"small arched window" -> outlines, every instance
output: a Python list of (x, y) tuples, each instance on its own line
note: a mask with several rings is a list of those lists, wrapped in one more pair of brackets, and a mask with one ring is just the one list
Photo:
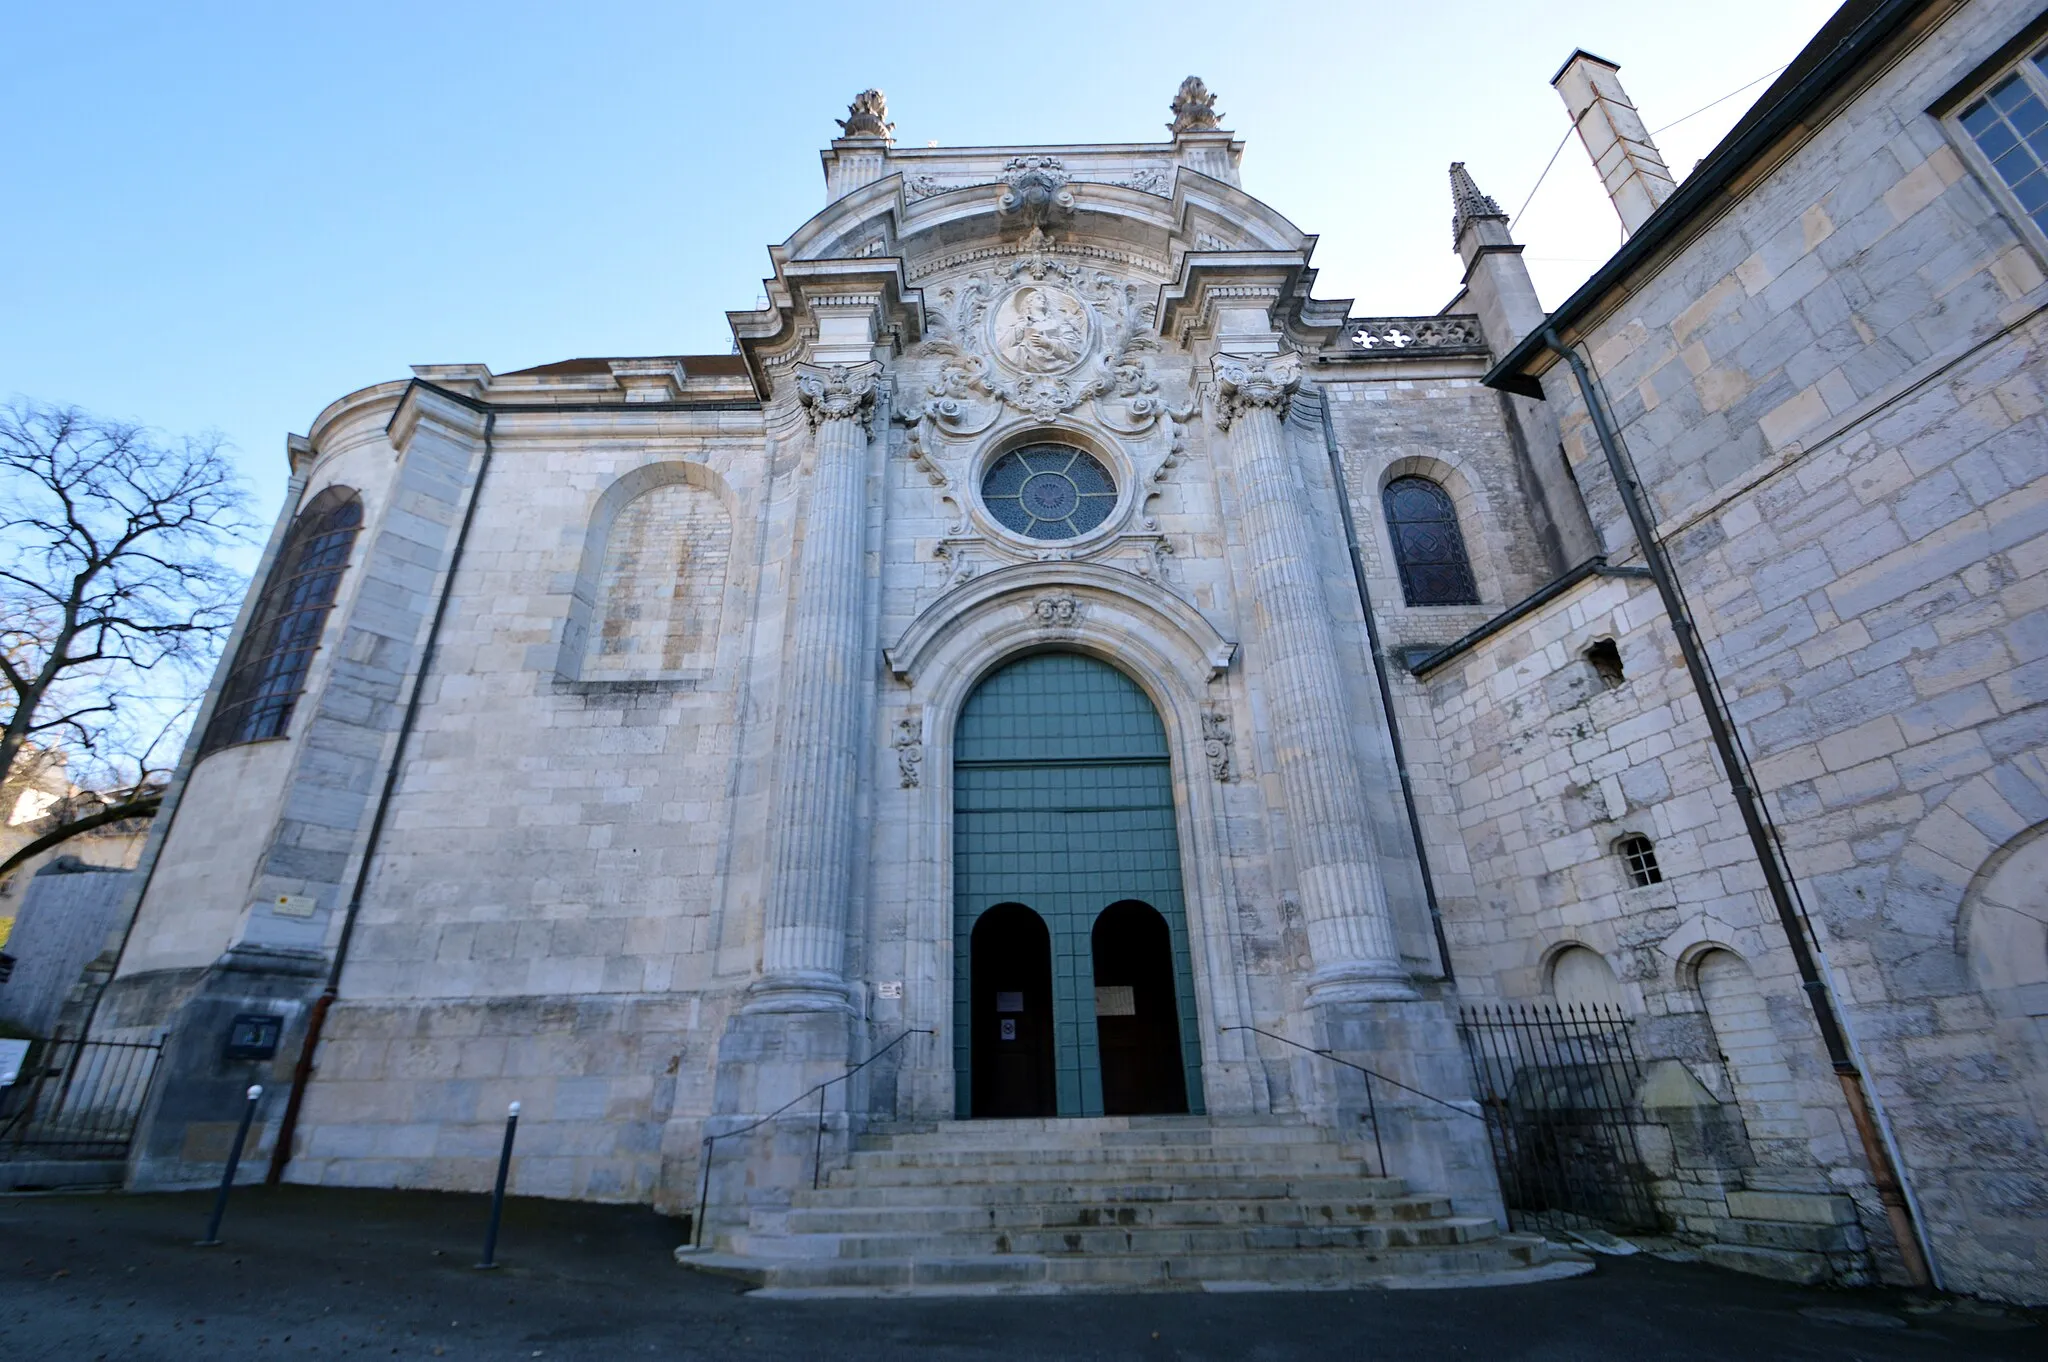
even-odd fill
[(224, 747), (284, 735), (362, 523), (361, 501), (352, 489), (331, 486), (317, 495), (295, 519), (279, 552), (237, 652), (201, 747), (201, 756)]
[(1648, 837), (1638, 834), (1629, 834), (1616, 841), (1615, 850), (1622, 861), (1633, 887), (1646, 887), (1662, 882), (1663, 877), (1652, 841)]
[(1430, 479), (1407, 475), (1389, 482), (1383, 494), (1383, 505), (1406, 603), (1411, 606), (1478, 604), (1480, 599), (1459, 527), (1455, 506), (1444, 488)]

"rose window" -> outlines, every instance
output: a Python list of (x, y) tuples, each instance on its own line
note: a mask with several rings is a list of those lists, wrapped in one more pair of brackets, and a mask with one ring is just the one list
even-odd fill
[(1003, 527), (1028, 538), (1051, 541), (1078, 538), (1101, 524), (1115, 507), (1118, 492), (1110, 473), (1096, 458), (1075, 447), (1058, 444), (1035, 444), (1005, 453), (990, 468), (982, 483), (982, 498), (990, 513)]

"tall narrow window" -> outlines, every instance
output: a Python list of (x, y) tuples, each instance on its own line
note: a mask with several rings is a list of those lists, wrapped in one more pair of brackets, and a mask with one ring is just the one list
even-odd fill
[(2048, 48), (2038, 52), (1960, 113), (1960, 124), (2024, 212), (2037, 226), (2048, 232)]
[(1478, 604), (1479, 597), (1458, 524), (1455, 507), (1448, 493), (1437, 482), (1411, 475), (1390, 481), (1383, 494), (1383, 505), (1406, 602), (1409, 606)]
[(296, 518), (278, 554), (230, 670), (201, 747), (201, 755), (229, 746), (284, 735), (335, 598), (362, 520), (361, 502), (353, 489), (330, 487), (320, 492)]

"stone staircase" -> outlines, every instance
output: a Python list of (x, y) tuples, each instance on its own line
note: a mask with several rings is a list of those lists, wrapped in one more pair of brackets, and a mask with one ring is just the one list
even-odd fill
[(820, 1189), (798, 1189), (788, 1209), (759, 1209), (707, 1251), (677, 1250), (679, 1263), (735, 1276), (777, 1296), (1165, 1290), (1289, 1290), (1523, 1282), (1589, 1271), (1586, 1261), (1555, 1250), (1540, 1237), (1504, 1234), (1491, 1219), (1455, 1215), (1447, 1199), (1410, 1191), (1400, 1179), (1373, 1177), (1318, 1127), (1272, 1120), (1238, 1123), (1199, 1117), (1111, 1117), (1090, 1119), (992, 1120), (884, 1128), (861, 1139), (848, 1166), (830, 1171)]

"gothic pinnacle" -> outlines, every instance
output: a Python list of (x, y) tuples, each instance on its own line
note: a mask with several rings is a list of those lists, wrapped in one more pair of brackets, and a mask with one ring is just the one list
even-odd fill
[(1454, 248), (1468, 222), (1476, 218), (1489, 217), (1505, 219), (1506, 215), (1494, 199), (1480, 191), (1463, 162), (1452, 162), (1449, 173), (1454, 210), (1453, 223), (1453, 242)]

